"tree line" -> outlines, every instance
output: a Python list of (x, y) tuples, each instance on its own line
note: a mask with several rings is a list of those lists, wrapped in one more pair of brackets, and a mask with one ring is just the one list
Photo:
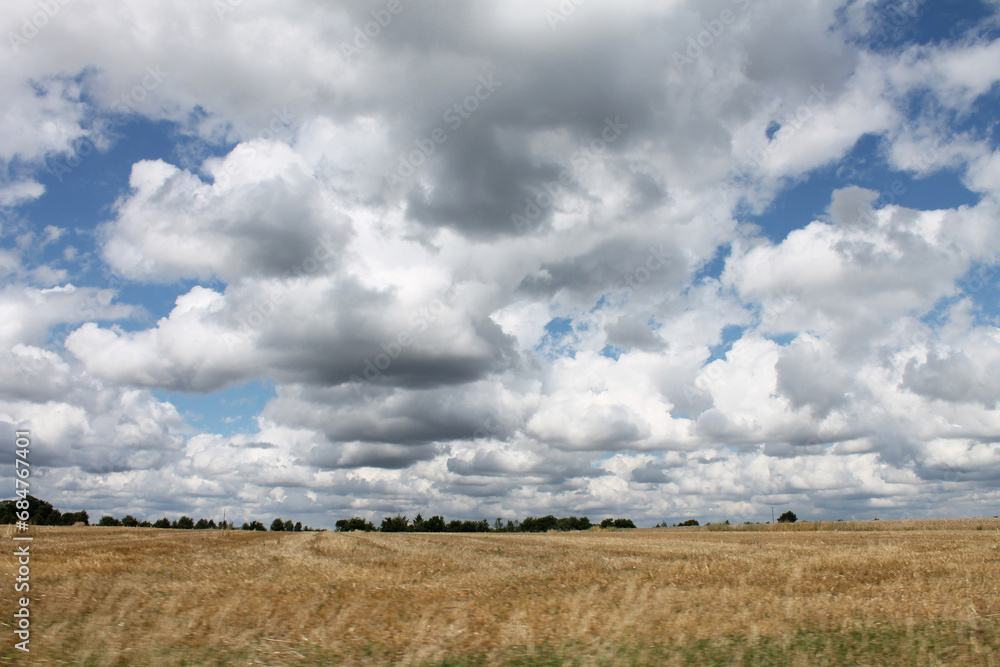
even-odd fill
[[(357, 531), (402, 532), (428, 532), (432, 533), (445, 532), (457, 533), (514, 532), (530, 532), (539, 533), (554, 530), (562, 531), (587, 530), (595, 526), (588, 517), (578, 517), (574, 516), (561, 518), (550, 515), (536, 518), (530, 516), (522, 520), (507, 520), (506, 523), (500, 518), (495, 519), (492, 526), (488, 520), (456, 520), (446, 521), (443, 516), (437, 515), (425, 519), (418, 513), (412, 521), (400, 514), (383, 518), (380, 527), (361, 517), (356, 517), (336, 521), (336, 530), (343, 532)], [(617, 519), (607, 518), (596, 524), (602, 528), (636, 528), (634, 521), (622, 518)]]
[[(77, 523), (89, 524), (89, 516), (86, 511), (72, 512), (62, 512), (47, 502), (28, 494), (25, 499), (28, 504), (27, 510), (29, 515), (28, 523), (32, 525), (71, 526)], [(13, 524), (18, 520), (16, 514), (19, 511), (16, 506), (17, 500), (2, 500), (0, 504), (0, 524)]]
[[(105, 515), (100, 518), (97, 525), (102, 526), (145, 527), (175, 529), (236, 529), (235, 523), (223, 520), (217, 523), (212, 519), (201, 518), (196, 521), (190, 517), (184, 516), (172, 521), (166, 517), (154, 521), (140, 520), (129, 514), (120, 519), (110, 515)], [(71, 512), (61, 512), (48, 502), (27, 494), (29, 525), (70, 526), (80, 523), (90, 526), (90, 518), (87, 511)], [(14, 524), (17, 520), (17, 500), (1, 500), (0, 505), (0, 524)], [(270, 531), (312, 531), (317, 530), (298, 522), (275, 518), (270, 527)], [(255, 520), (242, 523), (241, 530), (262, 531), (268, 530), (263, 523)]]
[[(105, 515), (99, 520), (98, 526), (146, 527), (170, 529), (191, 529), (200, 530), (204, 529), (233, 530), (237, 529), (235, 523), (223, 520), (217, 523), (212, 519), (201, 518), (196, 521), (185, 515), (173, 521), (166, 517), (160, 519), (154, 522), (146, 521), (140, 521), (128, 514), (120, 520), (110, 515)], [(270, 530), (276, 532), (280, 531), (297, 532), (323, 530), (312, 528), (299, 522), (275, 518), (271, 524)], [(254, 520), (249, 522), (244, 522), (239, 529), (247, 531), (265, 531), (269, 530), (260, 521)]]
[[(692, 526), (696, 527), (700, 525), (698, 519), (690, 519), (677, 523), (669, 524), (665, 521), (657, 524), (653, 527), (659, 528), (676, 527), (687, 527)], [(798, 521), (797, 515), (793, 512), (789, 510), (780, 515), (777, 520), (778, 523), (794, 523)], [(728, 519), (721, 525), (727, 526), (731, 524)], [(752, 521), (745, 521), (744, 525), (751, 525)]]
[[(552, 530), (563, 531), (575, 531), (588, 530), (593, 527), (626, 529), (637, 527), (630, 518), (607, 518), (594, 525), (588, 517), (558, 517), (551, 515), (504, 521), (498, 517), (492, 524), (487, 520), (446, 520), (439, 514), (426, 519), (419, 513), (412, 520), (401, 514), (383, 517), (380, 527), (361, 517), (336, 520), (336, 530), (343, 531), (484, 533), (488, 532), (527, 533), (540, 533)], [(152, 521), (138, 519), (130, 514), (120, 519), (110, 515), (104, 515), (98, 520), (97, 526), (146, 527), (166, 529), (223, 530), (235, 530), (235, 522), (201, 518), (197, 520), (185, 515), (173, 520), (165, 517)], [(79, 523), (91, 525), (87, 511), (62, 512), (46, 502), (28, 494), (29, 523), (35, 525), (70, 526)], [(312, 528), (297, 521), (274, 518), (269, 529), (259, 520), (243, 522), (239, 529), (249, 531), (295, 532), (325, 530)], [(0, 504), (0, 524), (16, 523), (16, 500), (2, 500)]]

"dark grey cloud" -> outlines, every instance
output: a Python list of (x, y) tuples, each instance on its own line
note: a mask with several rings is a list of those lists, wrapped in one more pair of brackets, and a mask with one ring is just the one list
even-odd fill
[(1000, 399), (1000, 367), (995, 358), (978, 359), (971, 357), (964, 352), (956, 350), (945, 354), (931, 352), (923, 364), (914, 358), (910, 360), (905, 369), (902, 386), (909, 390), (926, 397), (951, 402), (976, 402), (988, 409), (995, 409)]

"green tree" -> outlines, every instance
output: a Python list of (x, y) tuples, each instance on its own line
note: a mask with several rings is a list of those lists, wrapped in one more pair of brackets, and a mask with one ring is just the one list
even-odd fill
[(103, 515), (99, 521), (98, 526), (120, 526), (122, 525), (121, 521), (109, 515)]
[(65, 523), (66, 519), (62, 513), (50, 504), (29, 494), (17, 499), (0, 501), (0, 524), (11, 524), (19, 520), (16, 513), (27, 511), (29, 516), (28, 523), (36, 525), (73, 525)]
[(209, 528), (209, 524), (207, 520), (201, 517), (194, 526), (195, 529), (202, 530)]
[(62, 525), (71, 526), (77, 523), (82, 523), (89, 526), (89, 514), (85, 511), (78, 511), (80, 512), (64, 513), (62, 516)]
[(381, 524), (381, 532), (404, 532), (408, 530), (409, 524), (407, 516), (398, 514), (394, 517), (384, 517)]
[(293, 530), (296, 532), (300, 532), (303, 530), (303, 526), (301, 522), (296, 522), (294, 525)]
[(136, 518), (131, 515), (126, 515), (121, 521), (121, 525), (127, 527), (135, 527), (139, 526), (139, 522)]
[(284, 523), (284, 530), (287, 532), (292, 532), (294, 529), (294, 523), (290, 520), (286, 520)]
[(176, 528), (181, 529), (193, 529), (195, 526), (194, 522), (192, 518), (185, 515), (179, 518), (176, 524)]
[(797, 521), (797, 517), (794, 512), (789, 510), (780, 515), (777, 520), (780, 523), (794, 523)]
[(375, 526), (371, 523), (360, 517), (354, 517), (350, 519), (343, 519), (336, 521), (336, 530), (341, 532), (360, 531), (369, 532), (375, 530)]
[(285, 523), (279, 518), (275, 518), (270, 526), (270, 530), (276, 532), (280, 532), (285, 530)]
[(153, 528), (171, 528), (171, 521), (166, 517), (158, 520), (153, 524)]

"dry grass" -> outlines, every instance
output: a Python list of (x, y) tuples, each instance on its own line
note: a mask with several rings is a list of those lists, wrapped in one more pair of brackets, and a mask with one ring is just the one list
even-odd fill
[[(534, 535), (269, 533), (107, 528), (39, 528), (32, 549), (32, 650), (30, 664), (150, 665), (171, 664), (402, 664), (406, 665), (569, 664), (1000, 664), (1000, 520), (969, 520), (954, 524), (915, 524), (902, 531), (896, 522), (879, 522), (878, 530), (810, 530), (808, 525), (769, 530), (636, 530)], [(2, 622), (9, 624), (13, 603), (13, 584), (2, 586)], [(7, 636), (0, 657), (8, 662), (23, 658)]]

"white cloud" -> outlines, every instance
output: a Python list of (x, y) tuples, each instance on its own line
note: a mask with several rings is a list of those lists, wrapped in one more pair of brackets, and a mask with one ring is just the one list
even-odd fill
[[(1000, 386), (995, 305), (986, 304), (1000, 243), (996, 225), (999, 159), (986, 135), (960, 127), (995, 90), (998, 42), (976, 37), (878, 52), (866, 48), (880, 4), (827, 1), (584, 4), (553, 25), (544, 6), (526, 2), (411, 4), (356, 53), (344, 53), (376, 4), (244, 3), (219, 16), (210, 3), (194, 11), (166, 2), (66, 8), (18, 50), (0, 53), (5, 112), (0, 115), (0, 206), (19, 212), (4, 220), (0, 332), (8, 374), (0, 384), (3, 425), (30, 423), (52, 452), (52, 489), (68, 504), (136, 514), (214, 513), (237, 504), (248, 514), (299, 514), (322, 526), (343, 515), (430, 511), (467, 517), (553, 513), (629, 514), (648, 522), (692, 516), (759, 520), (770, 503), (794, 504), (799, 516), (976, 510), (996, 494), (970, 500), (968, 483), (996, 489)], [(72, 160), (81, 171), (98, 168), (84, 153), (107, 150), (139, 119), (172, 122), (176, 152), (135, 161), (119, 200), (100, 212), (96, 252), (86, 248), (92, 233), (62, 219), (35, 219), (26, 204), (65, 194), (43, 171)], [(277, 385), (250, 432), (223, 434), (194, 429), (158, 392), (210, 393), (262, 377)], [(924, 182), (854, 183), (845, 156), (873, 135), (879, 146), (872, 159), (923, 178), (951, 168), (981, 200), (960, 208), (904, 208)], [(828, 168), (843, 183), (818, 219), (806, 219), (794, 206), (767, 212), (777, 196)], [(174, 306), (153, 324), (119, 297), (145, 290), (175, 291)], [(108, 269), (136, 283), (113, 291), (86, 286)], [(17, 0), (1, 23), (15, 32), (34, 3)], [(782, 218), (776, 238), (746, 221), (748, 213)]]

